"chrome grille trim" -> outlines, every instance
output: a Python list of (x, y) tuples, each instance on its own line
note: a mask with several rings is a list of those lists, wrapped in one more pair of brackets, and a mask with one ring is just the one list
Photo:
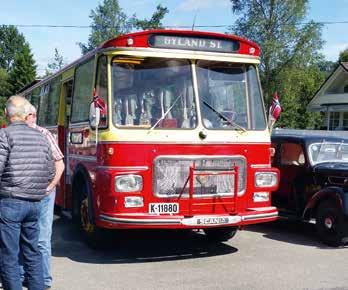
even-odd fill
[[(182, 188), (189, 174), (189, 167), (193, 162), (200, 163), (209, 163), (211, 170), (206, 170), (207, 172), (214, 171), (214, 162), (216, 163), (215, 167), (221, 167), (221, 163), (226, 162), (231, 164), (238, 163), (235, 165), (239, 166), (239, 181), (238, 179), (239, 187), (238, 196), (242, 196), (246, 190), (247, 170), (246, 158), (241, 155), (220, 155), (216, 156), (208, 155), (184, 155), (180, 156), (162, 155), (154, 159), (153, 164), (153, 191), (155, 196), (161, 198), (174, 198), (179, 197), (178, 188)], [(209, 198), (219, 196), (227, 196), (231, 197), (234, 196), (234, 180), (219, 179), (217, 183), (212, 183), (218, 187), (226, 187), (231, 186), (232, 192), (212, 193), (207, 192), (208, 187), (204, 187), (205, 193), (201, 194), (194, 193), (193, 198)], [(168, 171), (163, 173), (163, 169), (167, 160), (168, 163), (176, 161), (182, 161), (186, 163), (192, 162), (185, 167), (183, 165), (179, 166), (179, 171), (176, 175), (168, 175)], [(163, 183), (168, 184), (169, 178), (165, 178), (166, 172), (168, 176), (173, 176), (174, 181), (172, 187), (163, 186)], [(182, 196), (182, 198), (188, 198), (189, 196), (188, 192), (189, 188), (189, 184), (188, 183)], [(232, 166), (225, 166), (227, 171)], [(162, 172), (160, 163), (163, 161)], [(165, 192), (168, 187), (167, 193), (161, 193), (161, 190)], [(233, 179), (233, 175), (228, 175), (229, 177)], [(195, 186), (195, 191), (200, 188)], [(195, 185), (197, 185), (197, 179), (195, 179)], [(164, 174), (163, 178), (159, 177)], [(180, 170), (184, 167), (184, 170)], [(162, 182), (162, 188), (160, 187)]]

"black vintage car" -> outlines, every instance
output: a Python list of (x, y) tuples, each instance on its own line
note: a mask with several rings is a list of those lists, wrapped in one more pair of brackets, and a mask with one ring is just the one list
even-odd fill
[(280, 180), (279, 189), (272, 193), (272, 204), (278, 207), (280, 216), (315, 223), (317, 231), (322, 241), (331, 246), (339, 246), (347, 241), (348, 233), (348, 132), (343, 132), (275, 129), (272, 134), (272, 147), (276, 149), (271, 163), (280, 170)]

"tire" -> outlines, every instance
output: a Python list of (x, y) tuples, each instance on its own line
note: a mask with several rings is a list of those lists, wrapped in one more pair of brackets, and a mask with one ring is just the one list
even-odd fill
[(236, 233), (238, 229), (237, 227), (220, 227), (218, 228), (210, 228), (204, 229), (204, 233), (205, 233), (209, 240), (216, 242), (222, 242), (227, 241), (235, 236)]
[(327, 200), (320, 203), (317, 210), (316, 221), (316, 228), (319, 236), (322, 241), (326, 244), (333, 247), (337, 247), (343, 245), (344, 233), (344, 217), (342, 212), (340, 208), (332, 201)]
[(94, 249), (103, 249), (107, 239), (106, 234), (106, 230), (97, 227), (93, 218), (93, 214), (91, 211), (93, 207), (92, 202), (88, 193), (88, 188), (86, 184), (83, 185), (79, 193), (79, 215), (78, 213), (79, 221), (79, 226), (86, 241), (89, 246)]

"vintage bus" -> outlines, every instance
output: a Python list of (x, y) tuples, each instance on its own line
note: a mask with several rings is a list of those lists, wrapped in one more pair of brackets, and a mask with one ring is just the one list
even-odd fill
[(208, 237), (217, 241), (229, 240), (244, 225), (273, 221), (277, 218), (277, 209), (270, 204), (270, 193), (278, 187), (278, 170), (270, 166), (270, 134), (267, 125), (258, 72), (260, 49), (255, 43), (237, 36), (206, 32), (170, 30), (150, 30), (117, 37), (108, 41), (58, 72), (26, 89), (21, 93), (38, 108), (38, 123), (56, 135), (65, 157), (66, 171), (57, 192), (56, 205), (71, 212), (73, 218), (78, 221), (89, 240), (98, 242), (104, 229), (202, 229)]

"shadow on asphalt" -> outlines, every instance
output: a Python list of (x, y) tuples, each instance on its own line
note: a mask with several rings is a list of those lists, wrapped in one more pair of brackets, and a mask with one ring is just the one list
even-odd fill
[(158, 230), (149, 230), (143, 231), (139, 230), (131, 231), (122, 231), (119, 233), (110, 234), (102, 250), (94, 250), (85, 243), (81, 234), (72, 223), (72, 221), (63, 217), (59, 217), (54, 220), (52, 243), (52, 256), (59, 257), (67, 257), (76, 262), (104, 264), (112, 263), (114, 264), (121, 263), (139, 263), (169, 261), (200, 258), (231, 254), (239, 250), (225, 243), (215, 243), (208, 241), (205, 235), (201, 232), (168, 230), (164, 231)]
[[(320, 241), (315, 229), (315, 225), (307, 223), (302, 223), (297, 221), (283, 220), (279, 220), (274, 222), (248, 226), (244, 229), (248, 231), (263, 233), (263, 237), (274, 240), (287, 243), (302, 245), (307, 246), (314, 247), (327, 250), (338, 249), (336, 248), (327, 246)], [(347, 249), (348, 245), (338, 248), (341, 249)]]

